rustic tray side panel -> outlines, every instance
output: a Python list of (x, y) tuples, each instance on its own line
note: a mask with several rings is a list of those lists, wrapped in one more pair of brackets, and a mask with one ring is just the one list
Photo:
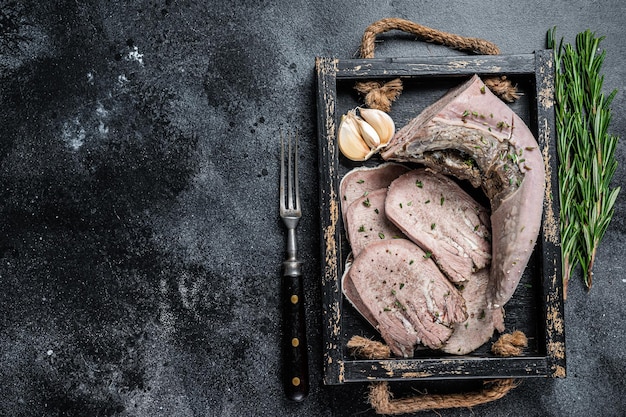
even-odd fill
[(456, 357), (444, 360), (436, 359), (413, 359), (407, 360), (395, 359), (375, 361), (369, 360), (345, 361), (345, 382), (361, 382), (365, 380), (383, 380), (396, 381), (421, 380), (460, 379), (477, 379), (543, 377), (548, 372), (546, 358), (542, 356), (503, 358), (496, 357), (484, 358)]
[(521, 54), (517, 55), (494, 55), (447, 57), (398, 58), (382, 58), (339, 60), (337, 78), (356, 78), (425, 77), (435, 76), (442, 77), (455, 77), (471, 75), (478, 73), (485, 75), (492, 75), (505, 74), (509, 75), (520, 74), (532, 74), (535, 69), (535, 54)]
[(318, 93), (317, 99), (318, 115), (319, 159), (330, 163), (319, 166), (320, 190), (320, 205), (325, 208), (320, 214), (322, 251), (321, 264), (323, 273), (322, 280), (323, 299), (324, 351), (324, 372), (326, 384), (336, 384), (342, 382), (341, 331), (341, 293), (337, 279), (339, 272), (339, 259), (340, 231), (338, 226), (339, 212), (339, 202), (335, 179), (338, 175), (338, 160), (335, 142), (337, 127), (335, 122), (336, 118), (336, 84), (337, 60), (329, 58), (317, 58), (316, 63), (316, 69)]
[(544, 209), (543, 230), (541, 234), (543, 238), (543, 270), (542, 274), (544, 290), (546, 338), (546, 347), (548, 363), (548, 376), (555, 377), (565, 377), (565, 347), (562, 274), (561, 262), (558, 170), (551, 169), (557, 166), (557, 158), (555, 138), (554, 91), (554, 70), (552, 50), (536, 51), (536, 86), (538, 125), (538, 141), (541, 148), (546, 168), (546, 188), (544, 202)]

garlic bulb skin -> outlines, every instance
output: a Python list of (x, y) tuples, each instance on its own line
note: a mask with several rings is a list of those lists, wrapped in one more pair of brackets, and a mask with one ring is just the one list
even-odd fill
[(387, 113), (377, 109), (363, 108), (359, 108), (359, 113), (362, 119), (364, 119), (377, 133), (381, 143), (376, 147), (384, 147), (392, 138), (395, 132), (395, 124), (392, 118)]

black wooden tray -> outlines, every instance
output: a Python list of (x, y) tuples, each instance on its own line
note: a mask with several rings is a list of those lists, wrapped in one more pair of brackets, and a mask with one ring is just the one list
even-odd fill
[[(554, 138), (555, 131), (553, 105), (554, 81), (552, 51), (542, 51), (531, 54), (509, 55), (369, 59), (339, 59), (323, 57), (316, 58), (321, 222), (321, 239), (324, 345), (324, 380), (326, 384), (340, 384), (348, 382), (523, 377), (564, 377), (566, 372), (559, 227), (557, 161)], [(417, 350), (413, 359), (362, 360), (350, 356), (346, 347), (347, 341), (355, 335), (381, 340), (376, 330), (363, 319), (343, 297), (340, 284), (344, 263), (350, 249), (345, 237), (340, 211), (339, 182), (343, 175), (351, 169), (362, 164), (349, 161), (339, 153), (336, 140), (339, 117), (362, 102), (353, 88), (356, 81), (402, 77), (404, 90), (390, 112), (398, 129), (450, 89), (474, 74), (482, 76), (507, 75), (524, 95), (510, 106), (525, 122), (537, 138), (546, 166), (546, 191), (541, 234), (530, 262), (513, 297), (505, 306), (507, 332), (521, 329), (527, 336), (530, 344), (521, 357), (499, 358), (490, 352), (490, 342), (466, 356), (456, 356), (426, 349)], [(365, 164), (372, 165), (383, 162), (376, 157)]]

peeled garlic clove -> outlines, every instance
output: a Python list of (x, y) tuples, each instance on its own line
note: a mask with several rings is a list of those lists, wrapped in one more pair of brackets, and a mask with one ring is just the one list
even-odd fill
[(337, 139), (339, 148), (342, 154), (352, 161), (363, 161), (369, 158), (373, 153), (369, 146), (363, 140), (354, 115), (349, 113), (343, 116), (339, 127)]
[(359, 114), (368, 124), (372, 126), (379, 136), (380, 141), (380, 145), (385, 146), (392, 138), (395, 132), (395, 124), (392, 118), (385, 112), (377, 109), (363, 108), (359, 108)]
[(354, 116), (355, 121), (359, 128), (360, 133), (362, 138), (368, 146), (372, 149), (376, 149), (380, 145), (381, 141), (379, 136), (376, 130), (367, 122), (358, 116)]

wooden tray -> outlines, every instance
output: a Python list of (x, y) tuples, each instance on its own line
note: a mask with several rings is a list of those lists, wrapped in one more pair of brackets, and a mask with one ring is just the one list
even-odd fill
[[(531, 54), (377, 59), (339, 59), (320, 57), (316, 59), (321, 220), (321, 239), (324, 345), (324, 380), (326, 384), (340, 384), (348, 382), (523, 377), (564, 377), (566, 373), (560, 249), (557, 162), (554, 140), (553, 87), (554, 82), (552, 51), (542, 51)], [(399, 128), (444, 94), (450, 88), (459, 84), (475, 73), (481, 76), (505, 75), (515, 83), (523, 94), (511, 107), (525, 122), (537, 138), (546, 166), (546, 190), (542, 228), (537, 246), (513, 298), (505, 305), (507, 332), (520, 329), (528, 336), (529, 345), (521, 357), (503, 358), (491, 354), (489, 342), (467, 356), (456, 356), (426, 349), (417, 349), (413, 359), (361, 360), (349, 355), (346, 345), (351, 336), (358, 335), (381, 340), (377, 331), (369, 325), (343, 297), (340, 284), (344, 263), (350, 249), (345, 237), (340, 211), (339, 182), (343, 175), (351, 169), (362, 164), (349, 161), (338, 152), (336, 137), (340, 115), (362, 103), (353, 87), (356, 81), (402, 77), (405, 90), (394, 104), (390, 114)], [(376, 157), (365, 164), (373, 165), (383, 162)]]

